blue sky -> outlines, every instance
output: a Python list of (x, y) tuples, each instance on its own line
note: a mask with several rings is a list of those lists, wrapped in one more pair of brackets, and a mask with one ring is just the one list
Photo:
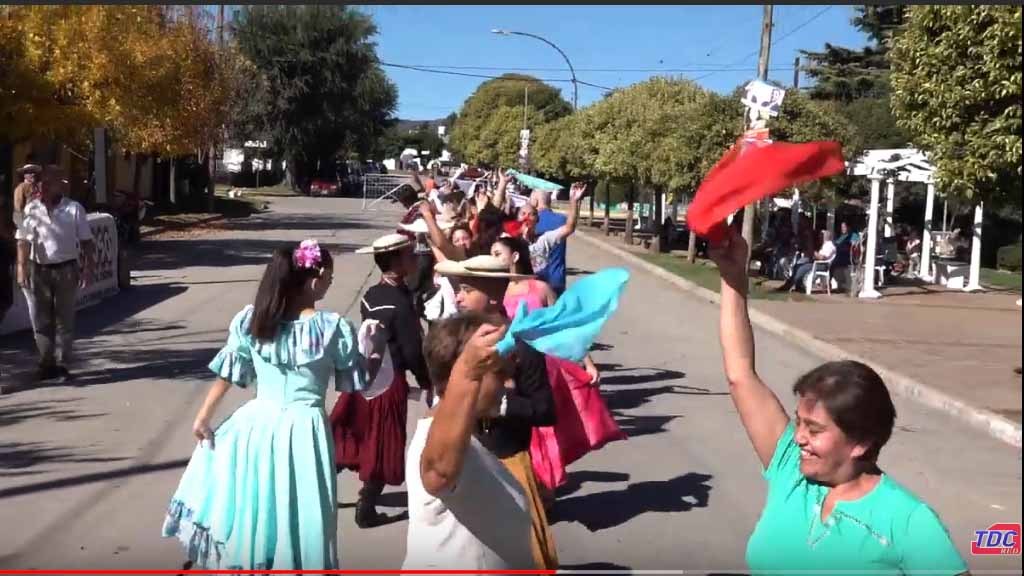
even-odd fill
[[(763, 6), (757, 5), (699, 6), (417, 6), (376, 5), (359, 7), (373, 16), (378, 26), (378, 54), (383, 62), (429, 67), (467, 67), (445, 69), (469, 74), (496, 75), (520, 70), (541, 78), (568, 79), (570, 75), (557, 51), (533, 38), (498, 36), (489, 31), (496, 27), (542, 35), (564, 50), (577, 70), (577, 79), (608, 87), (626, 86), (655, 75), (680, 75), (696, 79), (709, 89), (724, 93), (755, 77)], [(858, 48), (866, 44), (867, 38), (850, 24), (854, 7), (843, 5), (776, 5), (769, 77), (788, 86), (792, 84), (794, 59), (800, 49), (821, 49), (825, 42)], [(418, 120), (440, 118), (456, 110), (484, 79), (453, 76), (388, 67), (384, 68), (399, 88), (398, 118)], [(601, 97), (604, 91), (580, 85), (579, 102), (581, 107)], [(568, 82), (552, 82), (570, 102), (573, 88)], [(676, 69), (681, 71), (658, 73), (650, 70)], [(527, 71), (523, 68), (551, 69)], [(612, 72), (606, 69), (629, 69)]]

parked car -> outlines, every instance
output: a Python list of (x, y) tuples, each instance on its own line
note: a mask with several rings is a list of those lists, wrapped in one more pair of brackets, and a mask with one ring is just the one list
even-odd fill
[(336, 196), (339, 192), (339, 186), (337, 182), (322, 178), (316, 178), (311, 182), (310, 189), (310, 196)]

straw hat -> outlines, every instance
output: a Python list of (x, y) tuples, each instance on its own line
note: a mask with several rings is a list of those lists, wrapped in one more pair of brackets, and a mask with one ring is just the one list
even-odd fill
[(369, 246), (356, 250), (356, 254), (375, 254), (396, 251), (411, 246), (412, 243), (408, 236), (401, 234), (394, 233), (383, 236), (377, 239)]
[(42, 171), (42, 166), (37, 164), (33, 164), (29, 163), (24, 165), (16, 171), (17, 175), (23, 175), (29, 173), (40, 174)]
[[(408, 232), (415, 234), (429, 234), (429, 229), (425, 220), (420, 217), (411, 223), (407, 224), (399, 224), (400, 228)], [(436, 223), (441, 230), (446, 230), (451, 228), (455, 225), (452, 221), (441, 218), (437, 218)]]
[(534, 276), (511, 273), (507, 265), (497, 258), (490, 255), (481, 255), (461, 261), (446, 260), (435, 265), (435, 272), (444, 276), (464, 277), (497, 278), (512, 280), (519, 280), (532, 278)]

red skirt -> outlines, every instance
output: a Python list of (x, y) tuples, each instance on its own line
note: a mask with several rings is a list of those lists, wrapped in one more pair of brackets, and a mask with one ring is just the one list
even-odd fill
[(532, 464), (537, 480), (548, 489), (553, 490), (566, 482), (566, 467), (591, 451), (599, 449), (609, 442), (626, 439), (626, 435), (621, 431), (600, 395), (599, 389), (591, 385), (589, 374), (573, 362), (546, 356), (547, 370), (555, 405), (556, 425), (548, 427), (537, 427), (533, 429), (530, 450)]
[(397, 374), (386, 392), (370, 400), (357, 393), (344, 393), (340, 395), (329, 419), (335, 443), (335, 461), (338, 472), (345, 469), (357, 472), (361, 481), (397, 486), (404, 484), (405, 470), (404, 458), (407, 432), (406, 427), (409, 387), (404, 374)]

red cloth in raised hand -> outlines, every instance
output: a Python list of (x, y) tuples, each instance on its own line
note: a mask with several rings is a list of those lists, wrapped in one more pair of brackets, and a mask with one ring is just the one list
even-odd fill
[(728, 215), (745, 206), (792, 186), (841, 173), (846, 168), (839, 142), (826, 141), (803, 143), (773, 143), (765, 145), (744, 145), (742, 141), (734, 145), (707, 174), (688, 210), (688, 226), (699, 235), (712, 241), (720, 240), (724, 235), (725, 229), (723, 223)]

